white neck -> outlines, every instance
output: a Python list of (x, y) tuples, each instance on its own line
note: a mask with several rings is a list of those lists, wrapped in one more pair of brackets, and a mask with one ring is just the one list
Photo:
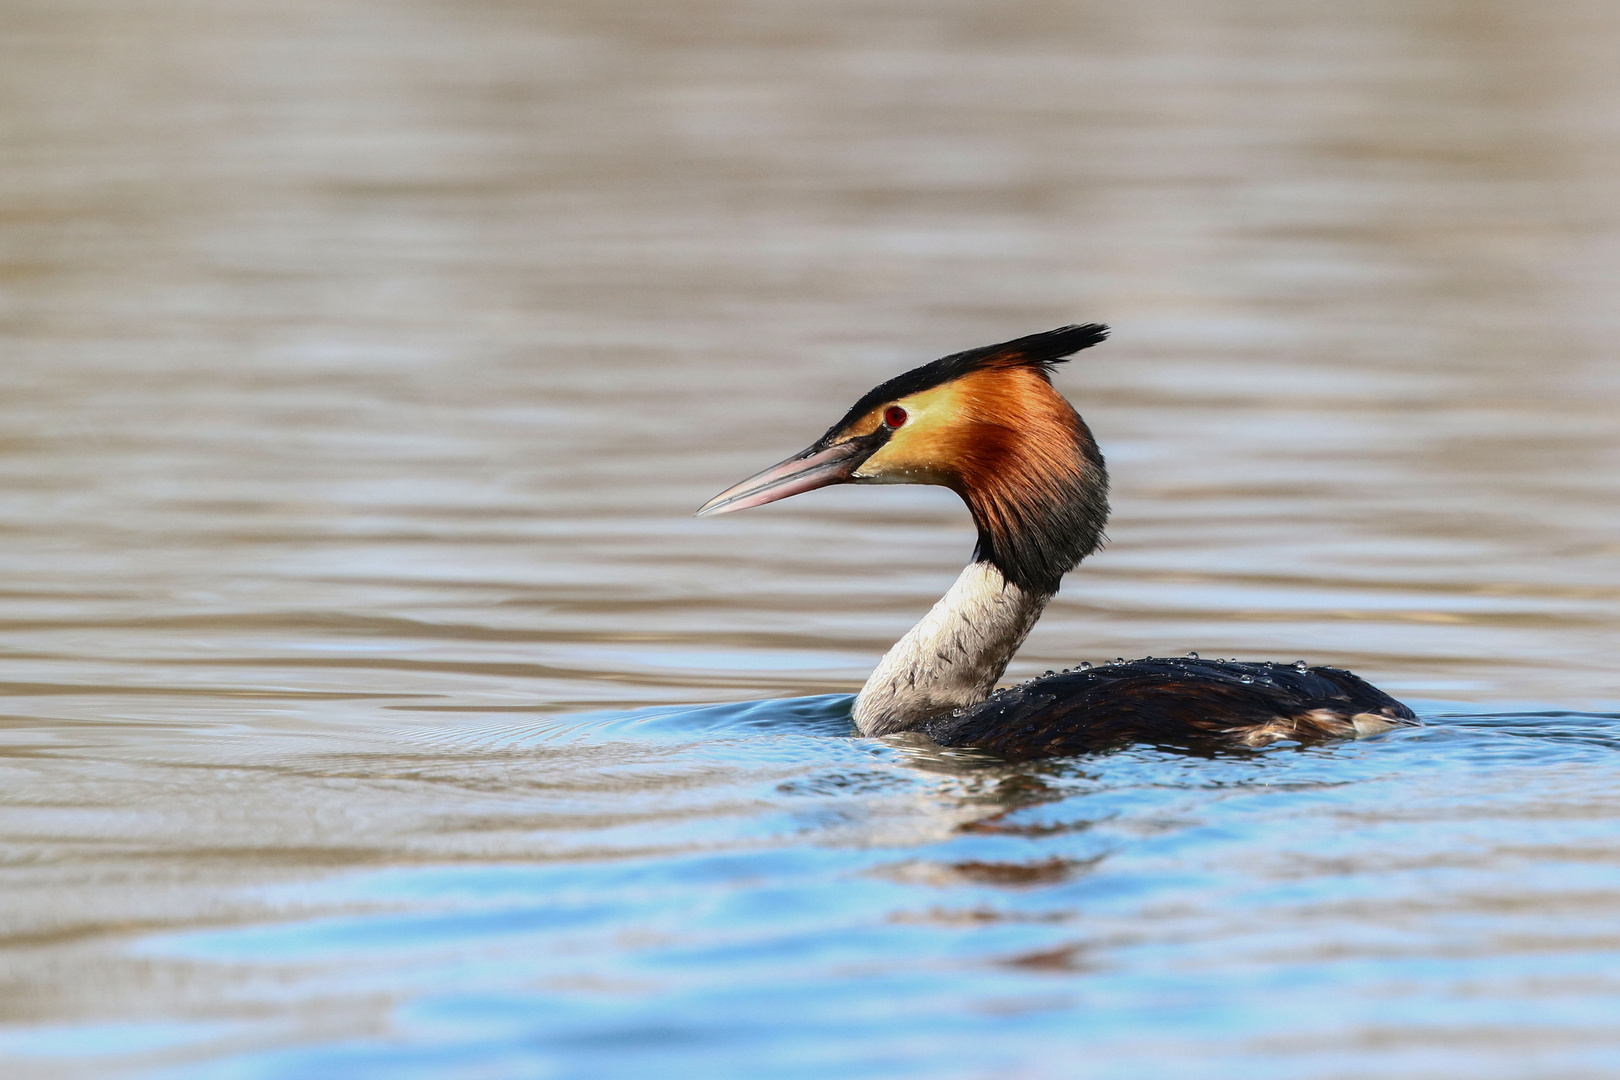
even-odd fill
[(854, 718), (862, 735), (881, 735), (913, 728), (929, 719), (985, 700), (1043, 611), (1050, 595), (1028, 591), (1010, 582), (989, 562), (975, 562), (966, 567), (954, 585), (921, 621), (890, 649), (863, 687), (854, 707)]

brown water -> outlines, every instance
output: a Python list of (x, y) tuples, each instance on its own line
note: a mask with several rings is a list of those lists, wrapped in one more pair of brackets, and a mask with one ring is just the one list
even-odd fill
[[(0, 1013), (9, 1075), (516, 1076), (1620, 1076), (1620, 804), (1612, 791), (1620, 732), (1620, 391), (1620, 7), (1592, 2), (726, 3), (17, 2), (0, 11)], [(953, 578), (972, 545), (963, 510), (937, 489), (839, 489), (716, 521), (689, 516), (713, 492), (804, 445), (871, 384), (942, 353), (1088, 319), (1116, 329), (1058, 378), (1108, 452), (1116, 487), (1110, 546), (1073, 576), (1010, 673), (1182, 651), (1352, 666), (1432, 718), (1428, 730), (1344, 747), (1208, 762), (1153, 751), (1015, 770), (849, 737), (846, 693)]]

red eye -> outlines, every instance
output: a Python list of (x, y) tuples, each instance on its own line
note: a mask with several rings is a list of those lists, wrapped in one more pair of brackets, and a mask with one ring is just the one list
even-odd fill
[(897, 428), (905, 424), (907, 420), (907, 411), (899, 405), (887, 407), (884, 414), (884, 423), (891, 428)]

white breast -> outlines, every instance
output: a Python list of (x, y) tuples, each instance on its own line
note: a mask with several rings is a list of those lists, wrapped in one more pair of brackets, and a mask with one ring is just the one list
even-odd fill
[(910, 729), (929, 719), (986, 699), (1043, 611), (1049, 597), (1012, 584), (989, 562), (976, 562), (967, 566), (953, 586), (921, 621), (887, 652), (864, 686), (855, 705), (854, 718), (862, 734), (879, 735)]

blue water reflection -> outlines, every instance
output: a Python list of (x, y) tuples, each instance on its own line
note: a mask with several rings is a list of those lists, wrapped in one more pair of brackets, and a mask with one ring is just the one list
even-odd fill
[[(319, 985), (323, 1009), (371, 1015), (375, 1035), (244, 1051), (173, 1075), (265, 1077), (412, 1076), (530, 1077), (981, 1076), (1004, 1068), (1015, 1075), (1236, 1077), (1434, 1066), (1507, 1077), (1493, 1040), (1523, 1035), (1556, 1043), (1559, 1069), (1620, 1067), (1612, 1020), (1620, 995), (1613, 781), (1620, 717), (1589, 713), (1477, 713), (1430, 703), (1427, 727), (1347, 744), (1199, 757), (1144, 747), (1094, 758), (1017, 765), (850, 737), (847, 695), (579, 717), (488, 738), (522, 743), (544, 767), (547, 745), (614, 745), (630, 739), (661, 748), (665, 813), (702, 807), (695, 829), (642, 852), (606, 845), (599, 855), (356, 869), (263, 894), (283, 915), (270, 921), (145, 935), (135, 948), (151, 962), (234, 975), (265, 994)], [(503, 826), (565, 812), (579, 841), (579, 793), (514, 797)], [(84, 1030), (9, 1050), (92, 1059), (104, 1039)], [(228, 1036), (189, 1032), (198, 1047)]]

